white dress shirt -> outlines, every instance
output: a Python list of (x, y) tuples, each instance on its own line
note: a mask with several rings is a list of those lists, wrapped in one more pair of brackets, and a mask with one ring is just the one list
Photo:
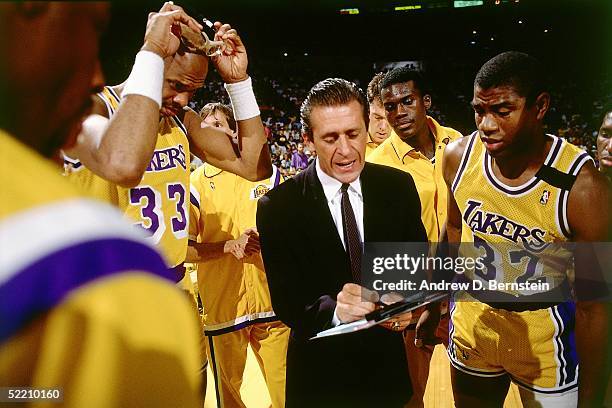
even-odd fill
[[(341, 188), (343, 183), (326, 174), (321, 168), (317, 157), (316, 164), (316, 173), (318, 178), (322, 185), (332, 217), (341, 240), (346, 250), (346, 244), (344, 241), (344, 233), (342, 221), (341, 204), (342, 195)], [(363, 242), (364, 233), (363, 218), (363, 199), (360, 180), (359, 178), (349, 184), (348, 192), (350, 202), (352, 207), (359, 232), (361, 242)]]
[[(340, 238), (346, 251), (346, 243), (344, 239), (344, 233), (342, 219), (341, 201), (342, 197), (341, 187), (343, 183), (326, 174), (320, 167), (319, 159), (317, 157), (315, 166), (317, 176), (322, 185), (328, 206)], [(358, 178), (349, 184), (348, 192), (350, 201), (354, 214), (361, 241), (363, 243), (364, 232), (363, 215), (363, 200), (360, 179)], [(342, 323), (338, 318), (335, 309), (331, 325), (336, 326)]]

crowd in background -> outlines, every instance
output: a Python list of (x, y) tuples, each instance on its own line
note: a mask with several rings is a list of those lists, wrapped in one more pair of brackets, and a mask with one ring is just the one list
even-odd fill
[[(270, 75), (270, 66), (259, 69), (255, 68), (252, 73), (255, 91), (261, 109), (262, 119), (266, 128), (273, 162), (281, 171), (284, 176), (292, 176), (301, 170), (291, 165), (292, 156), (298, 153), (299, 144), (303, 142), (299, 117), (299, 108), (308, 90), (313, 84), (326, 77), (328, 73), (324, 70), (318, 71), (312, 67), (298, 76), (290, 69), (279, 69)], [(596, 138), (605, 108), (612, 100), (612, 84), (608, 81), (592, 81), (589, 86), (580, 88), (576, 83), (563, 78), (551, 78), (550, 84), (552, 103), (545, 120), (546, 132), (563, 137), (586, 151), (596, 159)], [(472, 95), (472, 83), (474, 67), (465, 62), (429, 61), (425, 63), (430, 84), (433, 104), (428, 114), (436, 119), (442, 125), (453, 127), (466, 136), (475, 130), (473, 112), (470, 103)], [(214, 73), (210, 73), (204, 88), (196, 94), (191, 103), (192, 108), (198, 109), (206, 103), (211, 101), (229, 103), (222, 81)], [(362, 69), (360, 75), (357, 70), (353, 78), (346, 78), (359, 84), (364, 90), (371, 78), (366, 76), (367, 69)], [(304, 150), (309, 162), (314, 159), (316, 153), (305, 146)], [(450, 62), (453, 74), (448, 75)], [(372, 76), (376, 73), (369, 68)]]

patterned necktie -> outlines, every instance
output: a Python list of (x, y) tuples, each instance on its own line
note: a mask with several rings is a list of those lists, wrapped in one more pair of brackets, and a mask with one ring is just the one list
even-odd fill
[(355, 283), (359, 284), (361, 280), (361, 268), (362, 246), (361, 240), (354, 213), (350, 201), (348, 192), (349, 184), (343, 184), (341, 188), (342, 195), (341, 202), (341, 210), (345, 244), (347, 252), (349, 256), (350, 267), (352, 276)]

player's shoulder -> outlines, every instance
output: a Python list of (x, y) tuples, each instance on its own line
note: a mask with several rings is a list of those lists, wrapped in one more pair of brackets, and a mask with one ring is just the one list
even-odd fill
[(192, 184), (196, 184), (202, 180), (205, 176), (205, 169), (206, 163), (204, 163), (204, 164), (198, 167), (190, 173), (190, 181)]
[(449, 127), (442, 126), (440, 127), (444, 130), (445, 136), (449, 139), (449, 143), (456, 140), (463, 138), (463, 134), (453, 128)]
[(379, 163), (386, 160), (392, 153), (393, 155), (394, 150), (391, 138), (390, 136), (374, 149), (367, 155), (366, 162), (373, 163)]
[(601, 172), (596, 169), (593, 160), (589, 157), (584, 163), (576, 175), (576, 179), (572, 188), (572, 192), (585, 192), (583, 193), (594, 192), (609, 191), (610, 187), (610, 180)]
[(444, 157), (448, 157), (450, 159), (455, 159), (459, 160), (465, 151), (472, 142), (473, 144), (473, 140), (478, 137), (476, 130), (472, 133), (464, 137), (457, 131), (458, 137), (450, 141), (445, 148)]

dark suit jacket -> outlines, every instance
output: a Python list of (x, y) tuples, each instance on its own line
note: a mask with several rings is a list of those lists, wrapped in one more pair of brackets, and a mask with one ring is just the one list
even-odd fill
[[(338, 294), (345, 283), (352, 281), (347, 255), (334, 223), (313, 162), (305, 171), (272, 190), (258, 201), (257, 225), (260, 236), (261, 248), (274, 310), (281, 320), (292, 329), (287, 355), (287, 370), (286, 407), (335, 407), (354, 406), (399, 407), (409, 400), (411, 391), (403, 343), (401, 335), (378, 326), (357, 333), (310, 341), (308, 339), (319, 331), (330, 328)], [(398, 170), (383, 166), (366, 163), (360, 177), (364, 204), (364, 238), (366, 242), (423, 242), (427, 240), (426, 233), (421, 221), (420, 200), (411, 176)]]

